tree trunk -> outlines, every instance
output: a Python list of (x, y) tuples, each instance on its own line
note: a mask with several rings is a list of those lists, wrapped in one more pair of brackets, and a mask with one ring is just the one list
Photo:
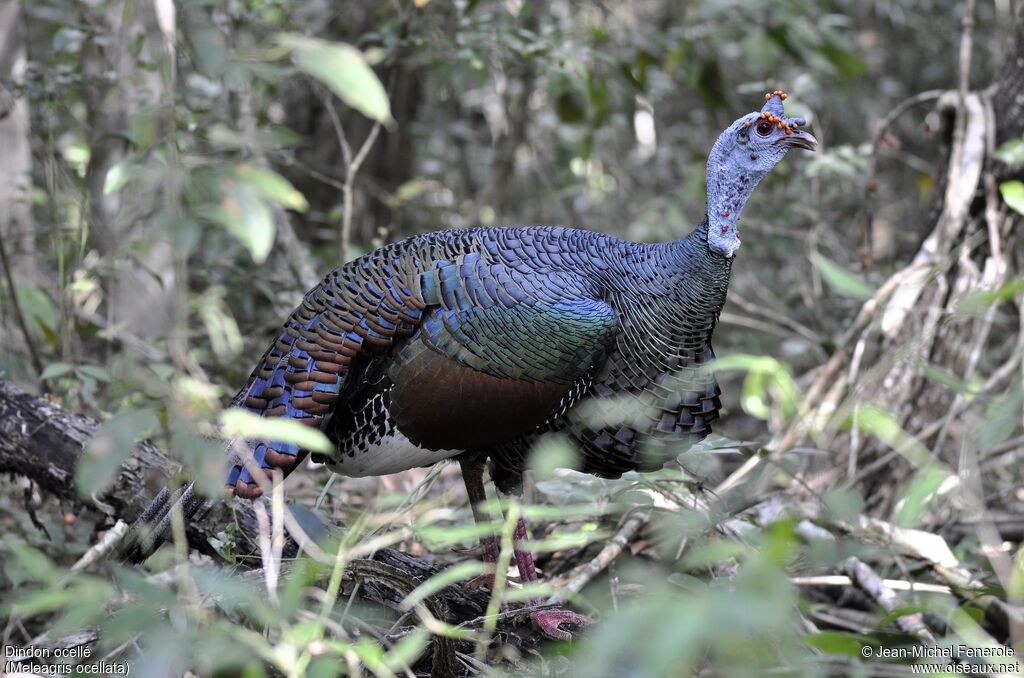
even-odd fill
[[(154, 233), (148, 222), (151, 215), (143, 211), (152, 207), (151, 196), (146, 196), (146, 205), (138, 201), (142, 196), (125, 191), (107, 192), (105, 188), (109, 171), (128, 157), (130, 146), (127, 140), (134, 116), (146, 116), (156, 139), (164, 116), (174, 113), (160, 107), (166, 86), (159, 71), (138, 68), (138, 59), (132, 51), (135, 40), (144, 38), (150, 61), (161, 64), (164, 56), (155, 52), (164, 44), (147, 3), (136, 4), (130, 13), (121, 3), (108, 3), (97, 7), (90, 21), (104, 28), (95, 34), (107, 38), (102, 44), (90, 39), (82, 52), (83, 96), (88, 110), (90, 159), (86, 170), (85, 183), (89, 212), (91, 244), (114, 265), (114, 275), (107, 288), (107, 313), (111, 326), (123, 325), (127, 332), (144, 339), (167, 337), (173, 322), (175, 305), (173, 251), (168, 241)], [(146, 248), (135, 248), (130, 245), (142, 239), (146, 239)]]
[[(995, 141), (997, 146), (1024, 133), (1024, 18), (1018, 17), (1013, 40), (1008, 46), (1008, 50), (1005, 56), (996, 90), (992, 97), (993, 107), (996, 114), (996, 137)], [(1024, 12), (1024, 5), (1017, 11)]]
[[(967, 478), (977, 462), (979, 430), (984, 426), (984, 405), (1021, 377), (1015, 365), (1020, 358), (1003, 349), (1020, 341), (1019, 332), (994, 329), (995, 306), (968, 314), (960, 303), (979, 292), (991, 292), (1021, 273), (1017, 227), (1020, 217), (1001, 202), (996, 176), (1001, 166), (991, 155), (990, 137), (1006, 140), (1020, 135), (1024, 127), (1024, 21), (1020, 18), (994, 93), (970, 91), (962, 98), (952, 90), (939, 100), (938, 109), (945, 128), (939, 136), (949, 142), (948, 165), (939, 188), (935, 227), (923, 239), (911, 265), (893, 277), (892, 294), (880, 299), (870, 321), (850, 338), (828, 392), (817, 405), (817, 413), (838, 412), (822, 446), (830, 450), (827, 466), (809, 477), (810, 486), (825, 490), (844, 477), (860, 489), (872, 512), (889, 513), (900, 500), (915, 469), (936, 459)], [(890, 415), (906, 432), (896, 439), (879, 434), (858, 417), (871, 405)], [(935, 377), (936, 372), (948, 374), (977, 390), (962, 393)], [(1018, 323), (1008, 322), (1003, 327), (1016, 328)]]
[[(0, 146), (3, 150), (3, 161), (0, 165), (0, 235), (4, 240), (11, 262), (14, 275), (20, 283), (34, 284), (38, 281), (35, 260), (35, 232), (31, 210), (31, 190), (32, 186), (29, 105), (26, 97), (0, 87)], [(16, 86), (22, 86), (27, 62), (20, 3), (16, 0), (0, 1), (0, 82), (12, 82)]]

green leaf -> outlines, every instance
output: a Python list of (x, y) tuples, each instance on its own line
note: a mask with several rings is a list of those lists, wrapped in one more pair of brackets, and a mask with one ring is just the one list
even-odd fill
[(94, 436), (89, 442), (76, 470), (76, 484), (79, 495), (86, 498), (104, 491), (113, 480), (123, 461), (133, 454), (136, 443), (141, 439), (151, 434), (157, 427), (157, 416), (153, 410), (128, 408), (121, 411), (102, 425)]
[(40, 379), (45, 380), (50, 380), (68, 373), (73, 370), (73, 366), (66, 363), (52, 363), (45, 368), (40, 376)]
[(1009, 438), (1016, 429), (1020, 421), (1021, 406), (1024, 402), (1024, 392), (1018, 387), (1009, 390), (999, 395), (992, 400), (986, 409), (977, 443), (982, 456), (988, 456), (993, 448)]
[(946, 388), (955, 393), (967, 394), (971, 390), (969, 385), (943, 366), (923, 360), (919, 361), (919, 367), (921, 374), (931, 381)]
[(806, 644), (829, 654), (861, 657), (861, 648), (866, 644), (855, 634), (838, 631), (827, 630), (805, 636), (804, 640)]
[(1010, 208), (1019, 213), (1024, 214), (1024, 182), (1017, 180), (1000, 183), (1000, 191), (1004, 201)]
[(817, 253), (812, 253), (810, 257), (812, 262), (819, 271), (826, 282), (833, 291), (842, 296), (860, 299), (869, 299), (875, 291), (868, 283), (858, 276), (847, 271), (827, 258)]
[(257, 187), (251, 183), (225, 179), (222, 190), (222, 200), (219, 208), (215, 213), (215, 218), (248, 249), (254, 261), (259, 264), (266, 260), (274, 241), (275, 227), (271, 211)]
[(104, 383), (111, 381), (110, 375), (105, 368), (99, 366), (89, 365), (83, 365), (79, 367), (79, 372), (83, 375)]
[(301, 192), (296, 189), (290, 182), (279, 174), (269, 169), (243, 164), (236, 169), (237, 176), (243, 181), (254, 185), (267, 198), (289, 209), (305, 213), (309, 208), (308, 202)]
[(580, 453), (565, 437), (554, 435), (548, 435), (540, 438), (529, 452), (528, 459), (529, 468), (533, 471), (536, 478), (545, 479), (553, 477), (557, 468), (570, 468), (575, 469), (580, 467)]
[(696, 547), (691, 550), (682, 561), (683, 567), (687, 570), (699, 570), (713, 564), (739, 557), (747, 551), (747, 547), (740, 543), (722, 539), (716, 539)]
[(493, 571), (493, 567), (479, 561), (466, 561), (455, 565), (444, 570), (426, 580), (401, 601), (401, 609), (408, 610), (452, 584), (468, 580), (478, 575)]
[(212, 26), (197, 26), (191, 27), (187, 34), (192, 47), (192, 55), (194, 56), (196, 69), (201, 73), (213, 79), (218, 79), (223, 75), (229, 64), (229, 54), (224, 35), (219, 28)]
[(4, 605), (7, 613), (15, 616), (30, 617), (39, 614), (53, 612), (69, 606), (75, 601), (75, 592), (69, 589), (51, 588), (45, 588), (39, 590), (27, 591), (11, 602)]
[(992, 305), (1009, 301), (1024, 293), (1024, 278), (1015, 278), (1005, 283), (995, 290), (974, 293), (965, 296), (957, 305), (957, 312), (971, 314), (979, 314), (984, 312)]
[(323, 654), (313, 658), (304, 673), (309, 678), (336, 678), (341, 675), (338, 658), (330, 654)]
[[(285, 615), (293, 615), (299, 610), (306, 598), (309, 586), (313, 586), (321, 575), (329, 571), (326, 564), (306, 559), (294, 561), (294, 565), (279, 590), (279, 609)], [(298, 639), (293, 636), (292, 641), (298, 643)]]
[(841, 487), (830, 490), (824, 495), (823, 500), (831, 516), (839, 520), (849, 522), (855, 522), (864, 509), (865, 502), (862, 496), (855, 490)]
[(555, 100), (555, 110), (558, 117), (561, 122), (567, 124), (577, 124), (585, 121), (587, 115), (586, 106), (580, 93), (575, 89), (571, 87), (567, 87), (558, 93)]
[(372, 119), (387, 123), (392, 122), (389, 100), (383, 85), (367, 62), (364, 54), (353, 46), (343, 43), (333, 43), (293, 34), (281, 34), (277, 41), (290, 50), (293, 63), (304, 72), (325, 84), (347, 104)]
[(177, 249), (187, 253), (193, 251), (199, 242), (201, 228), (194, 220), (167, 210), (161, 210), (155, 217), (154, 221), (157, 226), (168, 235), (172, 245)]
[(185, 464), (190, 476), (196, 480), (196, 488), (205, 496), (214, 498), (223, 493), (223, 481), (227, 472), (227, 458), (223, 453), (223, 443), (200, 435), (196, 422), (187, 420), (174, 421), (170, 442), (170, 446), (177, 458), (181, 459)]
[(712, 110), (722, 109), (728, 106), (728, 101), (723, 84), (724, 80), (718, 61), (714, 60), (701, 60), (697, 68), (695, 85), (699, 95), (705, 107)]
[(282, 636), (283, 641), (298, 647), (305, 647), (311, 643), (319, 639), (322, 635), (323, 630), (322, 623), (318, 621), (308, 620), (291, 626)]
[(11, 536), (0, 542), (0, 552), (4, 552), (9, 555), (5, 559), (3, 570), (5, 575), (16, 585), (28, 581), (40, 582), (57, 587), (62, 573), (56, 566), (48, 555), (24, 542), (17, 537)]
[(221, 421), (223, 434), (227, 437), (239, 437), (251, 440), (261, 440), (296, 444), (302, 449), (329, 455), (333, 455), (335, 448), (325, 435), (319, 430), (305, 425), (296, 420), (277, 418), (264, 418), (239, 408), (232, 408), (222, 412)]
[(1018, 138), (1009, 141), (1001, 145), (994, 153), (996, 159), (1008, 165), (1017, 165), (1024, 164), (1024, 138)]
[(914, 605), (901, 607), (894, 609), (890, 612), (878, 623), (878, 627), (882, 628), (897, 621), (900, 617), (926, 612), (930, 612), (932, 608), (922, 606)]
[(843, 84), (848, 86), (851, 81), (860, 76), (866, 71), (866, 64), (857, 55), (834, 42), (830, 41), (819, 48), (822, 54), (836, 69)]
[(1020, 600), (1024, 595), (1024, 549), (1019, 548), (1017, 552), (1006, 588), (1007, 599), (1012, 600)]
[(406, 182), (399, 186), (392, 195), (387, 197), (386, 201), (389, 207), (396, 209), (406, 203), (418, 197), (424, 192), (426, 185), (422, 179), (417, 178)]
[[(556, 521), (562, 519), (566, 520), (590, 518), (606, 514), (611, 510), (612, 505), (602, 506), (596, 506), (589, 501), (573, 504), (561, 504), (556, 506), (530, 505), (521, 507), (523, 518), (530, 522), (543, 522)], [(591, 529), (584, 525), (579, 525), (577, 529), (584, 530)]]
[(758, 27), (748, 33), (740, 45), (744, 58), (745, 63), (759, 63), (770, 69), (777, 62), (779, 49), (775, 41), (769, 38), (763, 29)]
[(237, 131), (222, 123), (214, 123), (205, 129), (205, 135), (210, 144), (220, 149), (243, 150), (250, 152), (254, 150), (277, 150), (284, 147), (294, 147), (300, 144), (302, 138), (293, 131), (285, 127), (272, 125), (260, 127), (254, 130), (248, 130), (244, 133)]
[(126, 185), (132, 176), (130, 164), (128, 161), (122, 161), (109, 168), (104, 181), (103, 194), (108, 195), (117, 192)]
[(470, 542), (476, 542), (485, 535), (493, 534), (496, 529), (501, 529), (499, 524), (493, 522), (489, 524), (443, 525), (433, 523), (415, 526), (416, 537), (420, 540), (431, 550), (438, 550)]
[(863, 405), (856, 409), (847, 424), (851, 426), (855, 423), (863, 431), (874, 436), (891, 447), (918, 468), (925, 468), (933, 463), (930, 453), (921, 443), (903, 429), (893, 412), (873, 405)]
[(579, 548), (591, 543), (605, 541), (613, 536), (608, 532), (603, 530), (577, 530), (566, 532), (549, 534), (542, 540), (526, 540), (522, 542), (524, 549), (537, 553), (570, 550)]
[[(421, 655), (426, 647), (430, 637), (426, 629), (418, 627), (402, 638), (384, 657), (384, 663), (392, 671), (398, 673), (414, 664)], [(416, 0), (416, 5), (421, 7), (428, 3), (421, 0)]]
[(49, 341), (56, 338), (56, 331), (59, 321), (59, 315), (56, 308), (51, 301), (48, 295), (40, 288), (32, 285), (26, 285), (15, 281), (15, 291), (19, 303), (28, 320), (37, 327)]
[(969, 604), (965, 604), (958, 609), (976, 623), (981, 625), (985, 617), (985, 612), (982, 608)]
[(146, 107), (132, 114), (129, 120), (127, 135), (132, 144), (139, 150), (147, 150), (156, 143), (160, 134), (160, 123), (154, 108)]
[(735, 354), (715, 361), (711, 367), (715, 373), (742, 369), (747, 373), (740, 399), (741, 405), (746, 412), (758, 418), (767, 419), (771, 413), (770, 402), (774, 400), (786, 416), (791, 416), (796, 410), (799, 392), (793, 379), (786, 365), (768, 356), (757, 356), (745, 354)]
[(949, 472), (935, 466), (930, 466), (922, 469), (916, 473), (913, 480), (904, 492), (901, 500), (897, 503), (896, 512), (892, 522), (901, 527), (914, 527), (918, 522), (926, 509), (936, 498), (939, 489), (949, 476)]

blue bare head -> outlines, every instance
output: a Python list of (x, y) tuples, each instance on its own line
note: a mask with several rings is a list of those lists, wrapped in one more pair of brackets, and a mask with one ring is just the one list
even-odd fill
[(709, 247), (728, 258), (734, 256), (740, 245), (737, 222), (744, 205), (756, 186), (793, 147), (815, 150), (817, 143), (816, 139), (802, 128), (807, 122), (801, 118), (785, 118), (783, 102), (788, 96), (779, 90), (765, 94), (766, 102), (761, 111), (749, 113), (736, 120), (717, 139), (708, 158), (707, 173), (708, 213), (709, 228), (708, 235)]

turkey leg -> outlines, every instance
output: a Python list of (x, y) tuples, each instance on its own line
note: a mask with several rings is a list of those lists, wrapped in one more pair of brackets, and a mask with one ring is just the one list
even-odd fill
[[(460, 457), (459, 460), (462, 474), (474, 519), (478, 525), (489, 524), (491, 519), (484, 510), (483, 505), (486, 500), (486, 493), (483, 482), (484, 463), (475, 458)], [(480, 554), (482, 561), (490, 565), (496, 565), (499, 555), (499, 547), (495, 535), (491, 534), (480, 538)], [(483, 574), (467, 582), (464, 587), (470, 590), (485, 586), (493, 589), (494, 577), (494, 572)]]
[[(459, 458), (461, 469), (475, 520), (479, 524), (488, 523), (489, 519), (482, 507), (486, 494), (483, 484), (484, 463), (476, 459)], [(584, 626), (592, 622), (587, 617), (567, 610), (551, 609), (534, 612), (530, 616), (531, 620), (544, 633), (555, 640), (568, 640), (572, 638), (571, 634), (559, 627), (564, 624)], [(518, 547), (529, 538), (524, 518), (519, 518), (513, 533), (513, 553), (522, 583), (534, 582), (538, 580), (533, 557), (529, 551)], [(493, 534), (481, 538), (482, 558), (486, 563), (494, 564), (498, 561), (499, 549), (496, 537)], [(493, 587), (495, 573), (480, 575), (466, 584), (466, 588), (475, 588), (484, 585)]]
[[(556, 608), (534, 612), (530, 616), (532, 621), (539, 629), (552, 639), (561, 640), (572, 640), (572, 634), (560, 628), (562, 624), (585, 626), (592, 622), (588, 617), (571, 611)], [(515, 527), (513, 535), (513, 551), (522, 584), (538, 581), (532, 554), (528, 551), (517, 548), (529, 538), (524, 518), (520, 518)], [(538, 600), (532, 602), (537, 603), (543, 602)]]

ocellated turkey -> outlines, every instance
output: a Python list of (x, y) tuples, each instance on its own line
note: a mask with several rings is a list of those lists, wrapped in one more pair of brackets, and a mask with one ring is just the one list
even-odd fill
[[(287, 417), (322, 430), (338, 448), (330, 468), (346, 476), (382, 475), (454, 458), (460, 461), (468, 493), (479, 520), (485, 463), (499, 491), (518, 493), (531, 444), (542, 432), (561, 431), (580, 448), (582, 471), (608, 477), (661, 467), (666, 458), (648, 452), (657, 441), (695, 441), (707, 436), (719, 416), (721, 391), (707, 367), (714, 358), (711, 339), (725, 300), (733, 261), (740, 244), (737, 221), (752, 190), (792, 147), (815, 149), (815, 138), (802, 129), (806, 121), (784, 116), (782, 91), (767, 93), (765, 106), (734, 121), (715, 141), (707, 165), (708, 215), (689, 235), (668, 243), (640, 244), (585, 230), (559, 227), (509, 227), (431, 232), (391, 244), (339, 267), (306, 294), (235, 399), (235, 404), (263, 417)], [(269, 469), (293, 470), (307, 454), (293, 445), (267, 440), (254, 443), (233, 459), (228, 486), (235, 496), (259, 497)], [(627, 396), (644, 400), (650, 415), (626, 424), (599, 425), (574, 415), (581, 401)], [(560, 625), (584, 623), (585, 619), (569, 611), (547, 610), (532, 615), (539, 627), (554, 638), (569, 637)], [(523, 581), (536, 580), (531, 554), (517, 549), (516, 558)], [(482, 543), (485, 560), (497, 560), (497, 543), (490, 537)], [(154, 505), (144, 518), (151, 521), (167, 514), (166, 492), (162, 506)], [(516, 543), (526, 537), (526, 526), (516, 527)], [(185, 498), (194, 506), (190, 487)]]

